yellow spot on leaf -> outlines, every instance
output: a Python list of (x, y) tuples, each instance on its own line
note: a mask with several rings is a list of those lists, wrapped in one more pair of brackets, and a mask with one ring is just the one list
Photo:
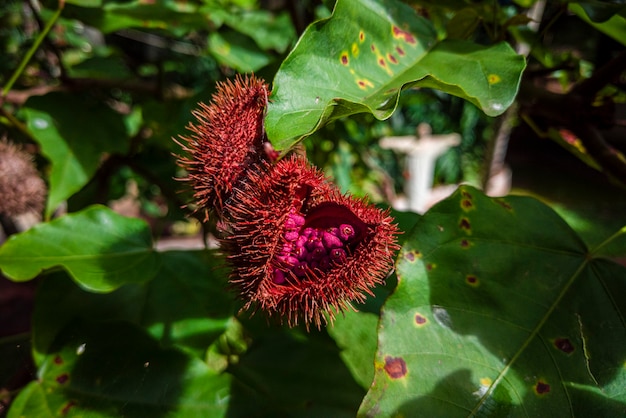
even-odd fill
[(483, 386), (490, 386), (492, 384), (492, 380), (490, 378), (486, 377), (480, 379), (480, 384)]
[(359, 39), (360, 43), (363, 43), (365, 39), (365, 34), (363, 30), (362, 29), (359, 33)]
[(354, 57), (358, 57), (359, 53), (359, 48), (357, 44), (353, 42), (351, 50), (352, 54)]
[(501, 80), (500, 76), (499, 76), (495, 74), (490, 74), (488, 77), (488, 83), (491, 85), (499, 83)]

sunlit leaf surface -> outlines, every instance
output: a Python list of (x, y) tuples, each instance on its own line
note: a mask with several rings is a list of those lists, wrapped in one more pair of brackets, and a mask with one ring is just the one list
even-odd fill
[(277, 148), (285, 149), (304, 136), (311, 133), (320, 125), (343, 116), (361, 112), (370, 112), (380, 119), (388, 118), (396, 108), (399, 94), (404, 87), (419, 86), (439, 89), (470, 101), (492, 116), (500, 114), (513, 102), (525, 64), (522, 57), (517, 55), (508, 44), (502, 43), (487, 47), (460, 40), (439, 41), (431, 23), (418, 15), (411, 7), (398, 1), (365, 0), (361, 1), (339, 0), (331, 17), (309, 26), (295, 48), (284, 62), (275, 77), (266, 122), (267, 135)]
[(403, 246), (397, 266), (399, 285), (383, 307), (374, 382), (359, 411), (364, 416), (427, 416), (450, 417), (485, 416), (620, 416), (626, 406), (626, 352), (615, 347), (626, 347), (626, 280), (626, 268), (605, 259), (594, 257), (579, 237), (550, 209), (534, 199), (517, 197), (490, 199), (471, 187), (461, 187), (453, 196), (430, 210), (418, 223)]

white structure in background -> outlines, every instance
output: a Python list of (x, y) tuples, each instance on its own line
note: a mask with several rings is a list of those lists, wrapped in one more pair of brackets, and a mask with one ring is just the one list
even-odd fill
[(446, 135), (433, 135), (430, 125), (423, 123), (417, 127), (417, 136), (384, 137), (379, 141), (382, 148), (393, 150), (406, 155), (408, 177), (405, 187), (405, 191), (408, 200), (406, 209), (419, 213), (424, 213), (432, 202), (432, 193), (435, 163), (438, 157), (450, 148), (459, 145), (461, 141), (461, 136), (455, 133)]

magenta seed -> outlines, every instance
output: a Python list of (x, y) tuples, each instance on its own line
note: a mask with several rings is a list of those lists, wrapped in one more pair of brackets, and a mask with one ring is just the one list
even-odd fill
[(342, 224), (339, 228), (339, 236), (342, 240), (347, 241), (348, 241), (355, 236), (355, 231), (351, 224)]
[(285, 275), (283, 271), (279, 269), (275, 269), (274, 271), (273, 282), (276, 284), (281, 284), (285, 283), (286, 279), (285, 280)]
[(344, 245), (343, 244), (340, 239), (336, 236), (330, 233), (326, 232), (324, 232), (322, 238), (324, 245), (327, 249), (338, 248), (342, 247)]
[(346, 253), (343, 249), (339, 248), (335, 248), (337, 249), (333, 249), (330, 253), (330, 255), (333, 260), (334, 261), (338, 262), (343, 261), (346, 259)]
[(316, 260), (326, 256), (327, 254), (324, 247), (320, 244), (317, 248), (316, 246), (311, 252), (310, 250), (311, 258), (315, 260)]
[(296, 241), (299, 237), (299, 235), (297, 231), (287, 231), (284, 236), (287, 241)]
[(298, 228), (304, 225), (305, 223), (305, 219), (303, 216), (296, 214), (292, 214), (290, 217)]
[(307, 257), (308, 253), (308, 251), (303, 247), (296, 247), (293, 252), (296, 257), (301, 260)]
[(300, 235), (295, 244), (296, 247), (304, 247), (308, 240), (304, 235)]

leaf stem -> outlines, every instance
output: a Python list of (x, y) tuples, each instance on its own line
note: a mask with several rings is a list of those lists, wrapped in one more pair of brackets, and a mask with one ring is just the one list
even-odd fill
[(1, 97), (4, 98), (8, 93), (12, 87), (24, 70), (26, 66), (45, 38), (60, 16), (65, 4), (65, 0), (60, 0), (59, 5), (57, 9), (42, 31), (40, 33), (31, 47), (23, 58), (19, 65), (3, 88)]
[(594, 248), (590, 253), (590, 256), (593, 256), (597, 254), (600, 250), (601, 249), (609, 244), (613, 241), (620, 237), (622, 235), (626, 235), (626, 225), (625, 225), (615, 233), (607, 239)]

